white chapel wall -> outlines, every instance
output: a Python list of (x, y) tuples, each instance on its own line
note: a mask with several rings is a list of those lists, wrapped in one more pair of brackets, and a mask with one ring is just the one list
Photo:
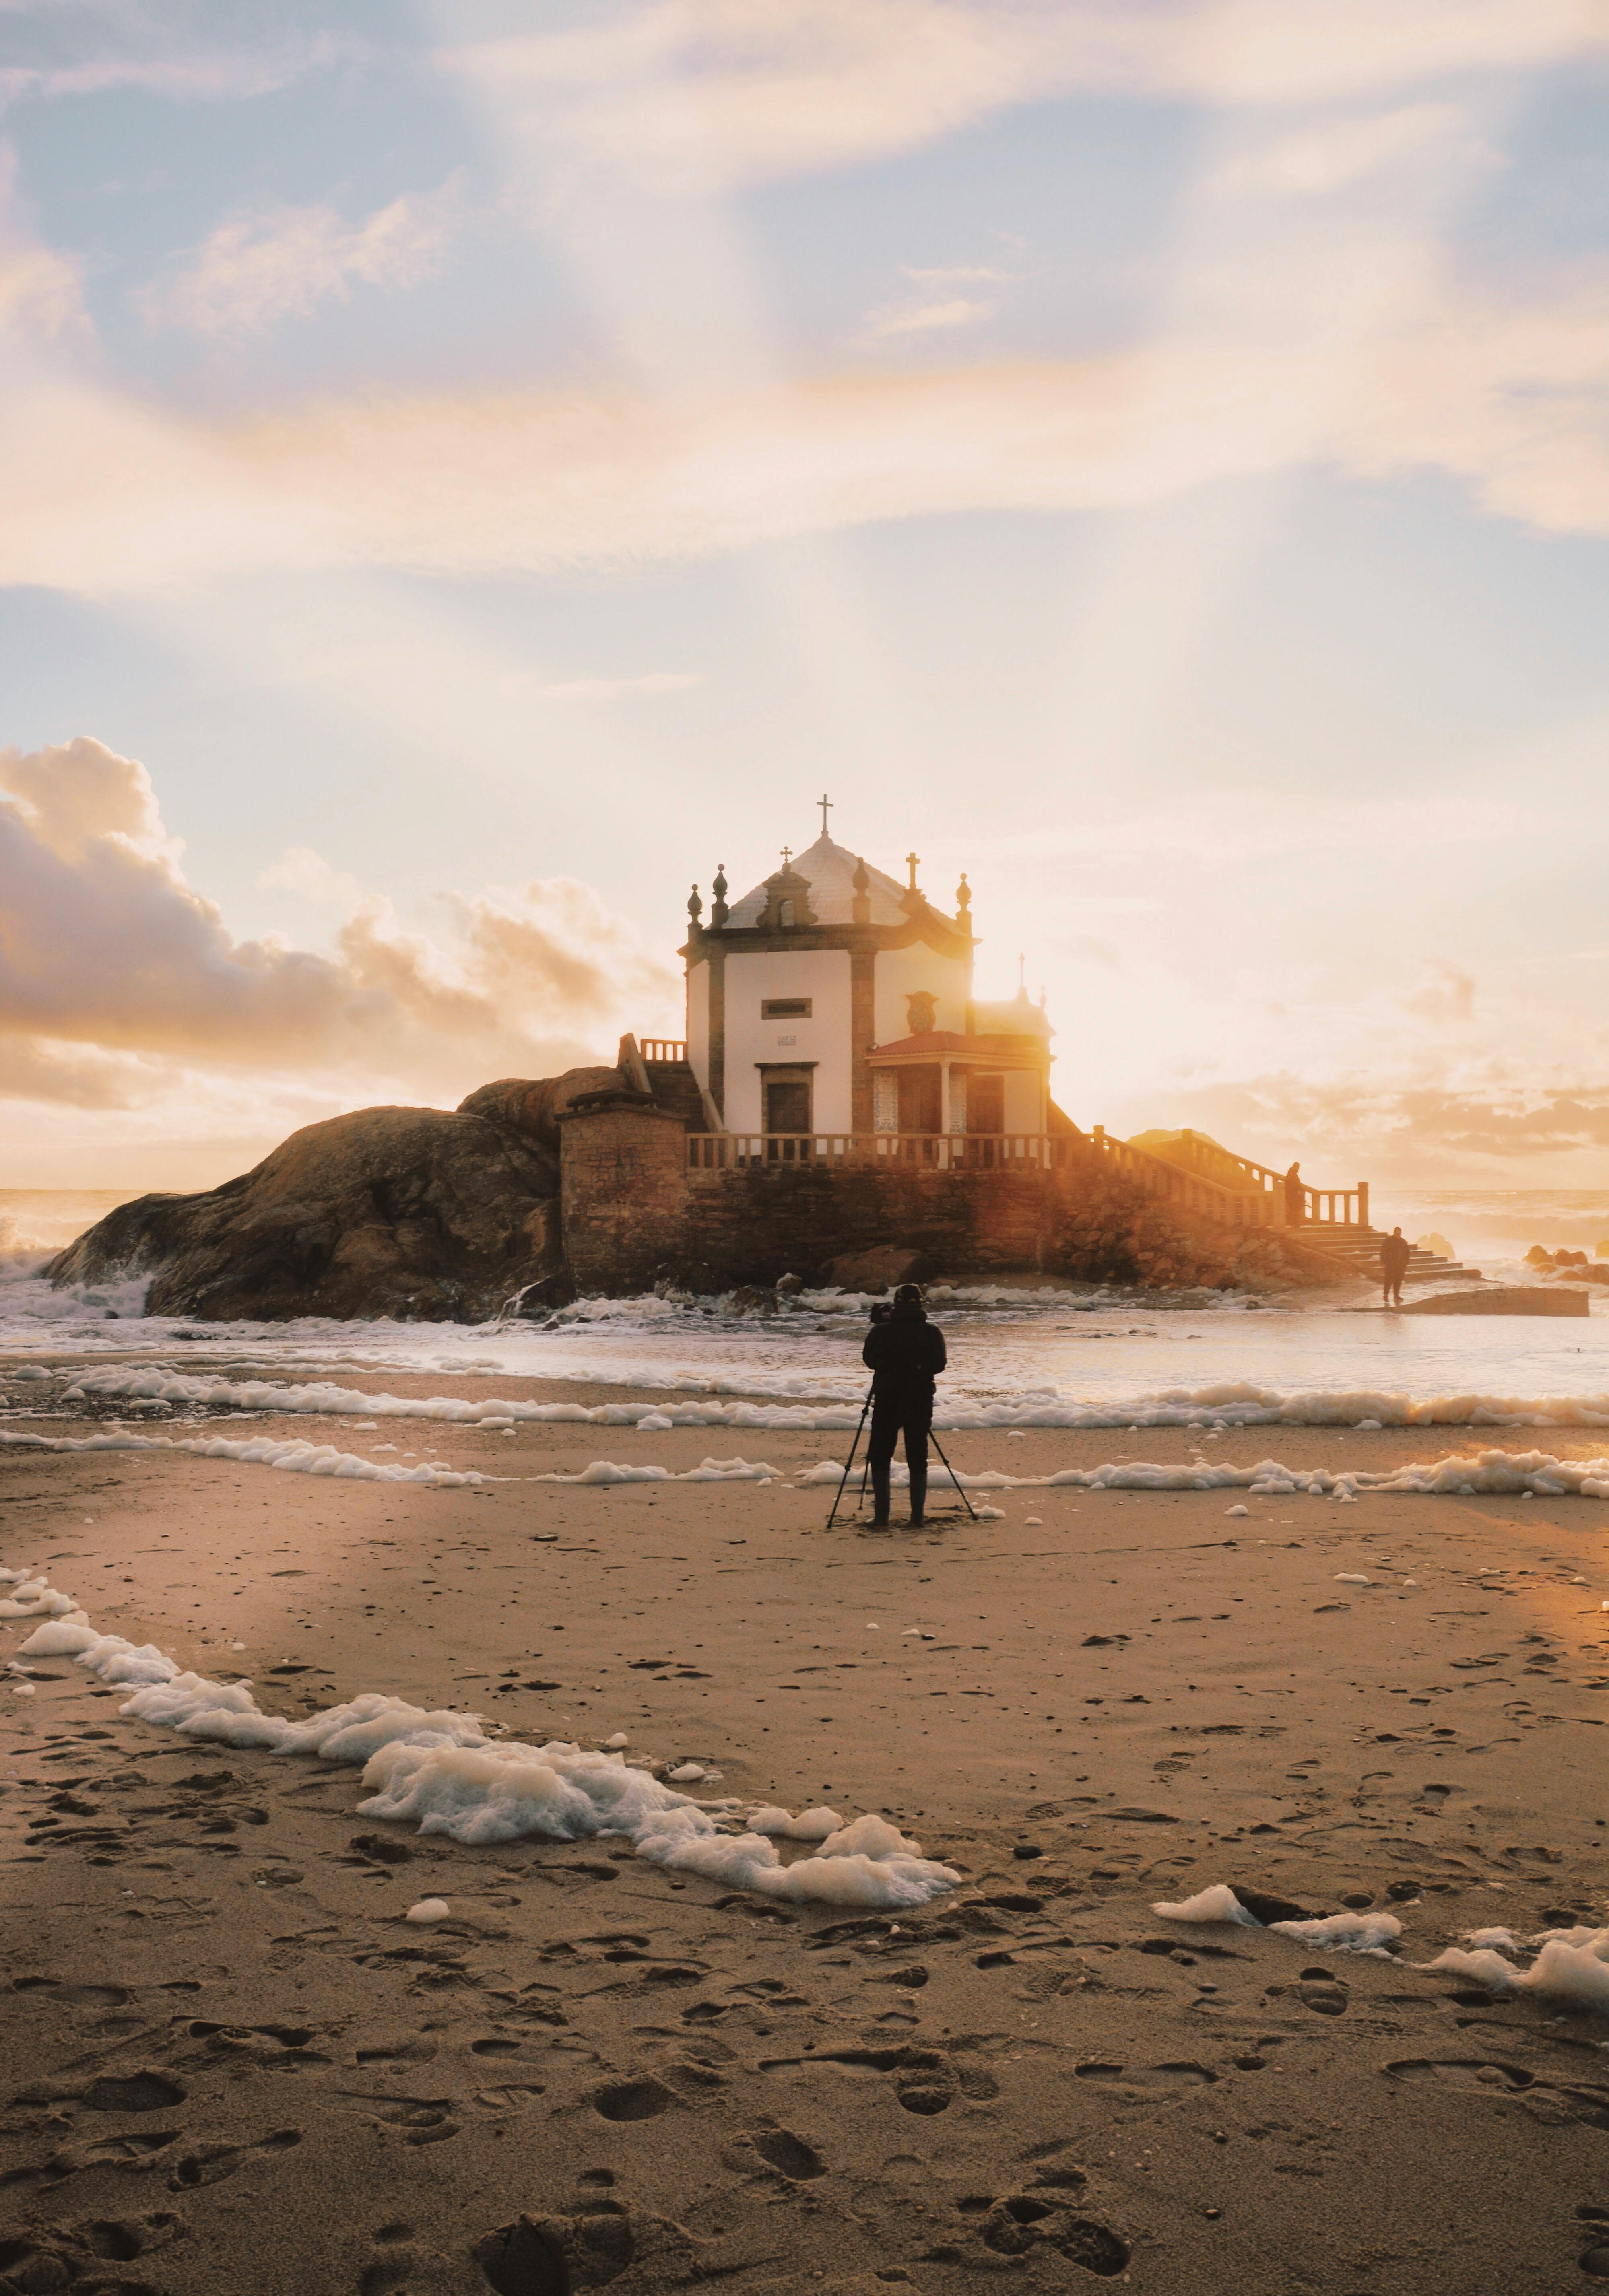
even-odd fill
[(922, 990), (931, 993), (936, 1000), (936, 1029), (941, 1031), (964, 1032), (970, 983), (970, 964), (965, 959), (941, 957), (921, 943), (901, 949), (878, 951), (874, 960), (874, 1032), (877, 1044), (894, 1043), (910, 1035), (907, 997)]
[(691, 966), (687, 973), (685, 1032), (688, 1062), (701, 1087), (708, 1091), (710, 1081), (709, 1052), (709, 1000), (710, 968), (706, 959)]
[(1004, 1074), (1003, 1111), (1004, 1129), (1008, 1134), (1026, 1135), (1044, 1133), (1047, 1120), (1043, 1084), (1038, 1072), (1028, 1070), (1007, 1070)]
[[(846, 950), (748, 952), (727, 956), (726, 967), (726, 1120), (729, 1131), (759, 1131), (763, 1122), (760, 1063), (814, 1062), (814, 1124), (816, 1130), (848, 1133), (851, 1125), (851, 1049), (850, 959)], [(809, 1019), (764, 1019), (761, 1003), (775, 998), (809, 998), (813, 1007)]]

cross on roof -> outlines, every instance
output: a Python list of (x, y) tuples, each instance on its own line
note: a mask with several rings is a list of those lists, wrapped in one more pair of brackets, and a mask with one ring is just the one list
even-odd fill
[(823, 815), (823, 839), (828, 836), (828, 824), (827, 816), (833, 803), (825, 792), (817, 801), (820, 805)]
[(792, 849), (784, 845), (782, 850), (782, 857), (784, 864), (785, 869), (791, 862), (792, 856)]
[(917, 891), (916, 878), (916, 868), (920, 857), (913, 850), (906, 857), (909, 868), (909, 890)]

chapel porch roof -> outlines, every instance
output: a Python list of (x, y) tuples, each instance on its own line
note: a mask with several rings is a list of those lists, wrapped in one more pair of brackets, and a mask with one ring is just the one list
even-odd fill
[(867, 1057), (872, 1067), (916, 1065), (948, 1061), (992, 1068), (1046, 1068), (1050, 1058), (1045, 1038), (1036, 1034), (970, 1034), (933, 1030), (874, 1046)]

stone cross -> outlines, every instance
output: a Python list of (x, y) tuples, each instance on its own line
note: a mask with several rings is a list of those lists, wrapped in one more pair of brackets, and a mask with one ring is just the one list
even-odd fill
[(918, 890), (916, 883), (916, 869), (920, 857), (912, 851), (906, 857), (909, 868), (909, 890), (914, 892)]
[(823, 814), (823, 828), (822, 834), (825, 840), (828, 835), (828, 826), (827, 815), (832, 807), (832, 802), (825, 792), (817, 802), (820, 805)]
[(782, 855), (784, 869), (788, 866), (792, 857), (791, 849), (785, 846), (782, 849)]

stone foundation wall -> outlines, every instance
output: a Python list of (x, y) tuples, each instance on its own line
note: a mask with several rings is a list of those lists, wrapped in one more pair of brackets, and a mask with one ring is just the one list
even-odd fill
[[(688, 1169), (682, 1122), (637, 1101), (573, 1111), (560, 1117), (562, 1245), (571, 1279), (580, 1294), (633, 1295), (666, 1280), (701, 1292), (771, 1283), (789, 1270), (812, 1280), (834, 1259), (889, 1244), (928, 1258), (943, 1274), (982, 1278), (1021, 1271), (1081, 1272), (1090, 1279), (1188, 1284), (1227, 1280), (1238, 1266), (1246, 1240), (1142, 1193), (1084, 1157), (1058, 1168), (951, 1172), (782, 1164), (740, 1169)], [(1276, 1240), (1264, 1237), (1252, 1254), (1276, 1252)]]
[(891, 1242), (925, 1254), (945, 1271), (981, 1275), (1038, 1267), (1055, 1226), (1060, 1199), (1055, 1179), (1045, 1174), (882, 1172), (788, 1166), (691, 1175), (681, 1232), (683, 1255), (692, 1268), (707, 1268), (725, 1283), (770, 1282), (789, 1269), (809, 1276), (839, 1255)]
[(653, 1108), (627, 1104), (572, 1111), (557, 1118), (561, 1137), (561, 1212), (564, 1254), (578, 1293), (623, 1296), (648, 1291), (676, 1250), (688, 1206), (685, 1133), (681, 1119)]

